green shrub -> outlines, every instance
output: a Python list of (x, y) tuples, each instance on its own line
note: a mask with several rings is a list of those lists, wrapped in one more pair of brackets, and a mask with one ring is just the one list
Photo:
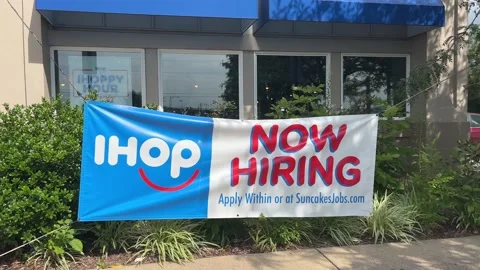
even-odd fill
[(359, 238), (362, 233), (362, 223), (360, 219), (356, 217), (328, 217), (326, 218), (318, 218), (314, 219), (313, 224), (313, 229), (316, 235), (320, 238), (329, 240), (340, 246), (347, 246), (361, 242)]
[(237, 241), (245, 240), (245, 236), (248, 235), (245, 225), (244, 221), (240, 219), (207, 219), (202, 224), (202, 230), (207, 240), (218, 244), (221, 246), (225, 246)]
[(316, 86), (312, 86), (296, 87), (292, 87), (292, 96), (288, 99), (284, 97), (271, 106), (271, 112), (265, 115), (274, 119), (297, 118), (308, 117), (325, 116), (329, 115), (329, 111), (325, 103), (321, 94), (323, 85)]
[(114, 251), (122, 251), (127, 252), (131, 244), (133, 238), (132, 231), (134, 227), (134, 222), (118, 221), (112, 222), (101, 222), (90, 224), (87, 229), (94, 234), (95, 238), (93, 244), (93, 248), (100, 251), (106, 258), (109, 252)]
[(453, 189), (455, 190), (450, 199), (454, 205), (453, 206), (455, 211), (453, 221), (456, 224), (457, 228), (463, 229), (467, 229), (480, 226), (480, 144), (475, 144), (468, 142), (460, 142), (455, 153), (454, 158), (457, 172), (457, 176), (451, 184)]
[(149, 103), (151, 104), (145, 104), (147, 105), (143, 106), (143, 108), (153, 110), (158, 110), (158, 105), (154, 103)]
[(201, 248), (210, 244), (204, 241), (199, 235), (198, 228), (199, 224), (186, 221), (148, 221), (137, 223), (135, 231), (137, 240), (132, 248), (137, 250), (133, 258), (144, 258), (150, 256), (155, 256), (160, 264), (168, 260), (179, 263), (193, 260), (195, 253), (201, 252)]
[[(55, 231), (44, 238), (37, 240), (33, 243), (34, 249), (34, 253), (28, 258), (27, 262), (32, 263), (36, 266), (38, 262), (42, 262), (44, 265), (44, 270), (51, 267), (64, 269), (68, 269), (69, 261), (75, 261), (75, 256), (79, 255), (83, 255), (83, 245), (81, 241), (75, 237), (76, 232), (70, 225), (72, 220), (64, 220), (66, 221), (61, 221), (54, 225), (54, 229)], [(28, 238), (33, 238), (33, 236), (29, 236)]]
[(82, 112), (80, 107), (73, 107), (59, 99), (50, 102), (44, 99), (41, 103), (32, 105), (27, 107), (18, 105), (13, 107), (4, 104), (5, 111), (0, 113), (0, 152), (3, 156), (0, 160), (0, 240), (0, 246), (9, 247), (20, 244), (23, 238), (30, 236), (39, 236), (52, 230), (56, 221), (71, 218), (76, 215), (80, 168), (82, 128)]
[(381, 115), (385, 118), (379, 120), (379, 129), (378, 133), (376, 155), (375, 174), (374, 187), (376, 191), (383, 192), (388, 190), (393, 192), (402, 190), (403, 186), (401, 181), (405, 179), (409, 168), (409, 164), (408, 159), (412, 156), (413, 152), (411, 147), (403, 146), (398, 143), (398, 136), (404, 132), (408, 131), (410, 127), (410, 124), (408, 120), (397, 120), (394, 118), (402, 115), (398, 107), (394, 107), (388, 106), (386, 111)]
[(414, 240), (416, 235), (422, 233), (422, 230), (418, 221), (419, 215), (416, 206), (409, 203), (405, 196), (401, 196), (390, 194), (386, 194), (379, 196), (377, 192), (374, 196), (373, 205), (373, 209), (371, 215), (362, 219), (364, 230), (364, 234), (369, 235), (372, 237), (375, 243), (382, 243), (386, 240), (392, 239), (407, 242)]
[(246, 223), (249, 230), (249, 234), (254, 243), (255, 249), (260, 252), (272, 251), (276, 251), (278, 246), (283, 246), (287, 247), (295, 244), (299, 244), (303, 242), (311, 242), (312, 236), (312, 228), (310, 222), (306, 219), (298, 218), (277, 218), (267, 219), (262, 214), (261, 218), (248, 220)]
[(412, 204), (416, 205), (420, 215), (418, 220), (426, 232), (441, 225), (446, 221), (445, 210), (452, 207), (452, 203), (451, 198), (456, 192), (452, 184), (455, 180), (457, 176), (454, 170), (452, 170), (449, 164), (444, 160), (436, 147), (436, 138), (429, 143), (420, 147), (418, 154), (414, 155), (414, 169), (406, 183), (406, 195)]

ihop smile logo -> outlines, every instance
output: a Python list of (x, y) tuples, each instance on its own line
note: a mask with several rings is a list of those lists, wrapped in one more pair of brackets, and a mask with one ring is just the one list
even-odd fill
[[(125, 146), (120, 146), (120, 140), (118, 136), (109, 136), (107, 145), (107, 139), (102, 135), (97, 135), (95, 139), (94, 162), (98, 165), (102, 165), (106, 162), (111, 166), (117, 166), (120, 156), (125, 156), (126, 164), (131, 167), (136, 167), (138, 163), (143, 164), (138, 167), (138, 173), (142, 180), (150, 187), (156, 190), (164, 192), (174, 192), (185, 188), (193, 183), (200, 173), (200, 169), (194, 169), (190, 175), (181, 172), (189, 171), (197, 165), (201, 157), (201, 151), (199, 145), (191, 140), (181, 140), (175, 143), (172, 147), (164, 140), (160, 138), (149, 138), (140, 144), (138, 139), (134, 137), (129, 137)], [(176, 183), (172, 185), (168, 185), (169, 179)]]

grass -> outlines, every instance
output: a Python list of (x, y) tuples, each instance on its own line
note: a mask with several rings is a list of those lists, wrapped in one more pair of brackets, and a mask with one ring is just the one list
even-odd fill
[(363, 219), (364, 234), (372, 237), (375, 243), (382, 243), (386, 240), (395, 240), (405, 242), (409, 242), (416, 239), (415, 236), (422, 233), (422, 229), (418, 220), (420, 215), (415, 205), (411, 204), (409, 200), (403, 195), (386, 194), (381, 196), (377, 192), (374, 196), (373, 205), (373, 209), (371, 215)]
[(187, 261), (192, 261), (194, 258), (194, 254), (201, 252), (201, 248), (213, 244), (205, 242), (198, 233), (198, 229), (199, 223), (195, 223), (188, 221), (151, 221), (147, 222), (139, 222), (136, 229), (137, 241), (132, 247), (136, 252), (133, 258), (143, 258), (152, 256), (156, 258), (159, 263), (163, 263), (168, 260), (173, 262), (180, 263)]

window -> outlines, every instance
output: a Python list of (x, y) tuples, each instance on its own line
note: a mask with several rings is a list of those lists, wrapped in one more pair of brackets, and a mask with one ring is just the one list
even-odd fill
[(468, 114), (469, 122), (470, 120), (471, 127), (476, 127), (474, 128), (480, 127), (480, 114)]
[(240, 54), (207, 53), (169, 52), (160, 52), (160, 66), (159, 70), (160, 74), (161, 96), (163, 93), (163, 111), (192, 115), (234, 119), (238, 119), (240, 115), (239, 113), (240, 73)]
[[(395, 105), (403, 101), (407, 98), (407, 93), (405, 87), (405, 81), (407, 77), (408, 59), (406, 56), (398, 56), (393, 57), (387, 56), (343, 56), (343, 108), (347, 110), (351, 113), (382, 113), (386, 104)], [(401, 112), (404, 116), (408, 115), (408, 104), (403, 104)]]
[(271, 111), (271, 107), (278, 102), (281, 98), (291, 99), (293, 95), (293, 86), (299, 87), (310, 86), (318, 87), (318, 94), (321, 95), (321, 100), (326, 101), (326, 95), (327, 61), (327, 55), (319, 56), (300, 56), (278, 55), (257, 55), (257, 63), (256, 67), (257, 77), (257, 111), (258, 119), (268, 119), (273, 117), (268, 115)]
[(64, 100), (70, 100), (72, 105), (81, 105), (83, 102), (82, 96), (87, 95), (89, 91), (96, 91), (100, 99), (108, 100), (114, 103), (119, 104), (140, 107), (143, 105), (145, 97), (144, 90), (144, 54), (142, 50), (134, 51), (117, 51), (87, 50), (59, 49), (54, 51), (54, 58), (57, 65), (53, 65), (54, 71), (54, 83), (55, 95), (61, 95)]

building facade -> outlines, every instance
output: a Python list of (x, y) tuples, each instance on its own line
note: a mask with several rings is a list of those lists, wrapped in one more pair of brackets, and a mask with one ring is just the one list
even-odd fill
[[(94, 88), (102, 96), (116, 103), (135, 106), (157, 103), (160, 110), (192, 114), (223, 109), (224, 117), (244, 119), (266, 119), (271, 106), (281, 98), (293, 95), (291, 86), (323, 85), (321, 94), (324, 101), (335, 108), (359, 108), (365, 113), (378, 112), (377, 100), (395, 104), (405, 99), (396, 87), (418, 66), (435, 57), (436, 51), (443, 48), (443, 42), (467, 24), (467, 11), (459, 7), (459, 0), (296, 0), (156, 0), (118, 1), (95, 0), (70, 1), (60, 0), (9, 0), (0, 2), (0, 34), (4, 38), (0, 46), (0, 79), (4, 83), (0, 95), (0, 102), (12, 104), (30, 104), (40, 102), (41, 98), (59, 95), (75, 104), (80, 104), (86, 91)], [(440, 133), (439, 147), (448, 149), (469, 133), (466, 113), (467, 97), (464, 86), (467, 82), (467, 50), (461, 48), (449, 64), (445, 79), (426, 98), (422, 97), (413, 104), (405, 104), (404, 113), (406, 117), (419, 116), (427, 119), (429, 133)]]

